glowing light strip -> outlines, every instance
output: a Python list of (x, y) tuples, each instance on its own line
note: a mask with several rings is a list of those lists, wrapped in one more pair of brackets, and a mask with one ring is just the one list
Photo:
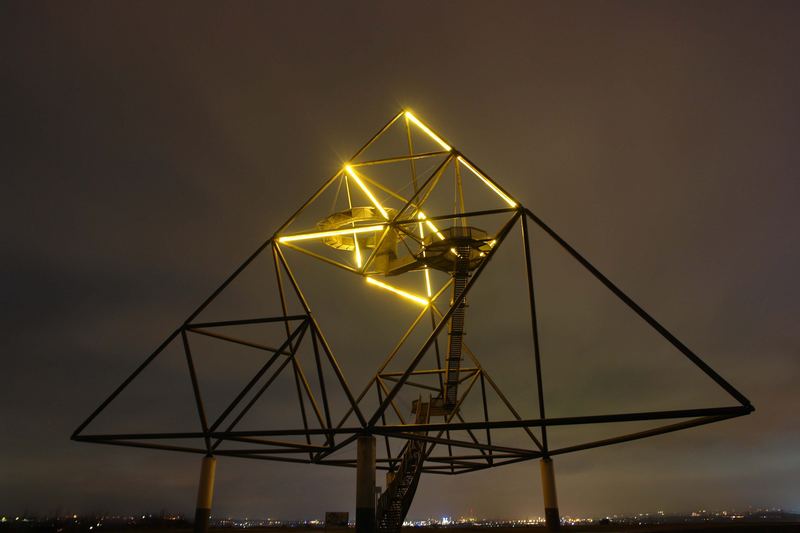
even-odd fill
[(433, 233), (435, 233), (440, 240), (444, 240), (444, 236), (439, 230), (431, 221), (427, 219), (423, 212), (419, 211), (417, 217), (425, 222), (426, 225), (430, 228)]
[(405, 114), (408, 119), (409, 119), (417, 126), (421, 129), (430, 137), (441, 146), (444, 150), (449, 152), (453, 149), (448, 145), (440, 138), (414, 116), (410, 111), (406, 111)]
[(371, 277), (366, 277), (366, 281), (369, 283), (389, 291), (414, 302), (424, 306), (428, 306), (430, 302), (426, 299), (412, 294), (387, 284), (379, 281)]
[(517, 207), (517, 204), (509, 197), (504, 193), (493, 183), (484, 176), (467, 161), (461, 156), (458, 156), (457, 160), (464, 165), (474, 174), (479, 178), (491, 189), (507, 203), (511, 207)]
[[(357, 235), (356, 233), (353, 233), (354, 245), (354, 252), (357, 268), (361, 268), (362, 264)], [(352, 210), (352, 204), (350, 192), (349, 183), (347, 179), (345, 179), (345, 184), (348, 202), (348, 207)], [(355, 229), (355, 222), (351, 222), (351, 226)]]
[(437, 236), (440, 240), (444, 240), (444, 236), (442, 234), (438, 229), (431, 221), (427, 220), (425, 222), (429, 227)]
[[(424, 269), (426, 284), (426, 289), (428, 298), (430, 299), (432, 295), (430, 279), (429, 270), (426, 265)], [(424, 228), (422, 222), (418, 223), (419, 227), (420, 237), (424, 242)], [(426, 258), (426, 253), (423, 248), (422, 256)]]
[(346, 165), (345, 170), (350, 177), (355, 181), (379, 211), (384, 218), (388, 220), (389, 216), (385, 210), (380, 204), (371, 192), (357, 175), (350, 165)]
[(431, 284), (430, 279), (429, 270), (426, 266), (423, 273), (425, 273), (426, 285), (427, 294), (428, 298), (432, 298)]
[(353, 236), (355, 248), (354, 250), (357, 266), (360, 269), (362, 265), (361, 255), (360, 253), (359, 246), (356, 233), (353, 233)]
[(385, 229), (385, 225), (375, 225), (373, 226), (365, 226), (361, 227), (327, 231), (293, 235), (282, 236), (278, 238), (278, 242), (287, 242), (301, 240), (305, 240), (328, 237), (349, 234), (354, 234), (381, 231)]

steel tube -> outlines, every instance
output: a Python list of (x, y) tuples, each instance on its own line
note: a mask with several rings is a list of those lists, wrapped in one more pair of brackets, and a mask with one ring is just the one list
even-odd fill
[(357, 438), (356, 507), (356, 533), (375, 533), (376, 527), (375, 492), (376, 480), (376, 441), (373, 435), (362, 435)]
[(208, 528), (212, 502), (215, 476), (216, 460), (214, 456), (207, 455), (202, 460), (200, 477), (198, 491), (194, 525), (193, 529), (194, 533), (206, 533)]

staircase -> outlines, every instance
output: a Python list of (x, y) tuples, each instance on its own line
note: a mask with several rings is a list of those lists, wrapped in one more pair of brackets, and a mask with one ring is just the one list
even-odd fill
[[(464, 331), (465, 311), (467, 304), (465, 298), (458, 304), (451, 317), (448, 333), (449, 337), (445, 373), (443, 397), (445, 412), (449, 413), (456, 406), (458, 395), (458, 387), (460, 376), (460, 368), (462, 357), (462, 347)], [(455, 301), (465, 288), (469, 279), (469, 264), (470, 250), (469, 246), (459, 246), (456, 251), (458, 256), (454, 263), (453, 280), (453, 301)]]
[[(417, 487), (425, 457), (425, 442), (416, 440), (409, 440), (401, 451), (402, 459), (397, 470), (387, 474), (387, 489), (381, 494), (376, 511), (377, 529), (383, 533), (399, 533), (412, 501)], [(425, 424), (429, 422), (430, 416), (430, 403), (422, 403), (421, 398), (415, 403), (416, 417), (415, 424)], [(418, 432), (419, 435), (424, 435), (428, 432)]]
[[(376, 511), (377, 530), (383, 533), (399, 533), (412, 502), (419, 480), (425, 458), (425, 442), (417, 440), (408, 440), (401, 452), (401, 460), (397, 470), (387, 473), (387, 488), (380, 496)], [(416, 415), (415, 424), (428, 424), (431, 416), (448, 416), (458, 405), (458, 389), (460, 377), (466, 303), (465, 298), (456, 307), (451, 316), (448, 331), (449, 336), (442, 391), (437, 397), (429, 399), (427, 403), (423, 403), (422, 398), (413, 402), (413, 411)], [(452, 267), (453, 285), (453, 302), (458, 298), (467, 285), (470, 275), (470, 246), (466, 244), (451, 249), (456, 257)], [(424, 436), (428, 432), (420, 431), (417, 435)]]

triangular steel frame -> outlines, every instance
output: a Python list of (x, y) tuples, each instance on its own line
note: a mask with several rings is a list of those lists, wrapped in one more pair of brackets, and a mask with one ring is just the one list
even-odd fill
[[(76, 429), (71, 438), (79, 441), (246, 458), (355, 467), (355, 457), (337, 458), (361, 434), (381, 435), (386, 443), (386, 454), (377, 459), (378, 469), (393, 470), (404, 450), (393, 453), (388, 439), (419, 440), (428, 442), (424, 472), (451, 475), (645, 438), (749, 414), (755, 409), (749, 400), (625, 293), (541, 219), (517, 201), (486, 173), (405, 109), (392, 118), (352, 156), (350, 165), (331, 176), (294, 214), (241, 265)], [(436, 298), (448, 285), (427, 298), (428, 302), (360, 394), (354, 395), (284, 253), (284, 247), (366, 278), (376, 252), (355, 266), (326, 257), (293, 243), (299, 234), (284, 231), (334, 183), (369, 166), (409, 161), (415, 192), (409, 199), (363, 176), (366, 182), (404, 205), (379, 225), (377, 250), (392, 229), (416, 240), (408, 228), (423, 220), (427, 223), (501, 215), (509, 217), (495, 236), (496, 245), (489, 249), (462, 291), (446, 309), (436, 306)], [(534, 224), (604, 287), (736, 401), (732, 406), (552, 418), (546, 416), (529, 224)], [(521, 230), (525, 261), (525, 279), (522, 284), (527, 287), (539, 418), (522, 419), (469, 347), (464, 348), (473, 366), (465, 369), (467, 388), (459, 402), (479, 383), (484, 410), (483, 421), (455, 420), (457, 410), (442, 423), (407, 424), (392, 401), (403, 386), (416, 386), (412, 378), (459, 304), (464, 300), (510, 232), (518, 225)], [(195, 319), (268, 247), (271, 252), (277, 278), (283, 312), (281, 316), (256, 318), (238, 322), (283, 322), (286, 326), (286, 339), (278, 349), (249, 345), (274, 354), (214, 423), (206, 420), (200, 388), (193, 368), (189, 334), (211, 335), (225, 341), (242, 344), (242, 340), (213, 334), (214, 327), (237, 322), (195, 323)], [(200, 432), (97, 435), (84, 433), (93, 420), (172, 342), (181, 337), (201, 428)], [(301, 410), (302, 426), (290, 429), (236, 430), (236, 425), (270, 383), (269, 377), (258, 395), (233, 417), (237, 408), (281, 354), (285, 357), (280, 370), (292, 362)], [(453, 165), (460, 185), (460, 168), (467, 168), (509, 207), (467, 212), (455, 210), (445, 215), (422, 217), (420, 208), (448, 165)], [(551, 449), (547, 436), (548, 427), (657, 420), (678, 420), (652, 429)], [(367, 149), (402, 118), (408, 135), (408, 154), (365, 161), (358, 160)], [(425, 316), (431, 316), (432, 330), (404, 372), (386, 372), (387, 366), (409, 335)], [(312, 339), (322, 397), (317, 401), (307, 384), (307, 379), (294, 356), (305, 336)], [(349, 411), (339, 420), (332, 420), (321, 368), (328, 363), (349, 403)], [(532, 445), (526, 449), (492, 445), (492, 431), (516, 428), (529, 434)], [(443, 150), (415, 153), (411, 137), (412, 123), (432, 138)], [(512, 415), (507, 419), (490, 418), (486, 405), (487, 390), (497, 394)], [(417, 184), (415, 162), (436, 157), (445, 158), (423, 184)], [(288, 284), (305, 311), (300, 315), (288, 315), (284, 284)], [(373, 387), (378, 396), (378, 408), (366, 414), (359, 404)], [(162, 443), (164, 440), (202, 439), (204, 447)], [(305, 409), (308, 400), (320, 427), (310, 427)], [(226, 449), (225, 442), (249, 443), (251, 449)], [(386, 424), (386, 416), (393, 409), (403, 424)], [(467, 441), (450, 438), (450, 433), (464, 431), (471, 438)], [(289, 442), (281, 439), (304, 436), (306, 443)], [(324, 436), (324, 445), (313, 445), (310, 438)], [(448, 449), (447, 455), (431, 455), (437, 447)]]

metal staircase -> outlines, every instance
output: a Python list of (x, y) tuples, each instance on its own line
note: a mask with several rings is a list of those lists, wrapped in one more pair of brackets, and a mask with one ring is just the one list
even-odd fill
[[(445, 412), (449, 413), (456, 405), (458, 397), (458, 386), (460, 377), (460, 368), (462, 357), (462, 349), (464, 330), (466, 299), (463, 299), (456, 308), (451, 317), (448, 332), (449, 336), (443, 395)], [(470, 261), (470, 246), (463, 245), (454, 250), (457, 255), (454, 266), (453, 277), (453, 302), (457, 299), (463, 291), (469, 279)]]
[[(376, 512), (377, 528), (381, 533), (399, 533), (412, 502), (417, 487), (425, 457), (425, 442), (416, 440), (408, 440), (401, 453), (402, 457), (398, 469), (387, 474), (387, 488), (381, 495), (379, 499)], [(430, 417), (430, 402), (424, 403), (420, 399), (415, 403), (416, 417), (415, 424), (428, 424)], [(428, 432), (417, 432), (422, 436)]]
[[(426, 442), (412, 439), (407, 441), (401, 452), (401, 460), (397, 469), (387, 474), (387, 488), (380, 496), (376, 511), (377, 530), (383, 533), (399, 533), (412, 502), (421, 474), (425, 457)], [(421, 398), (413, 402), (412, 411), (416, 414), (415, 424), (427, 424), (432, 416), (449, 416), (458, 405), (458, 388), (460, 381), (466, 302), (464, 298), (457, 306), (451, 316), (448, 331), (448, 348), (445, 362), (444, 377), (441, 381), (441, 392), (434, 398), (430, 398), (424, 403)], [(455, 258), (451, 265), (453, 280), (453, 302), (457, 300), (469, 281), (471, 266), (471, 249), (469, 243), (463, 243), (449, 249)], [(423, 436), (428, 432), (420, 431), (416, 435)], [(461, 228), (453, 228), (452, 233)]]

